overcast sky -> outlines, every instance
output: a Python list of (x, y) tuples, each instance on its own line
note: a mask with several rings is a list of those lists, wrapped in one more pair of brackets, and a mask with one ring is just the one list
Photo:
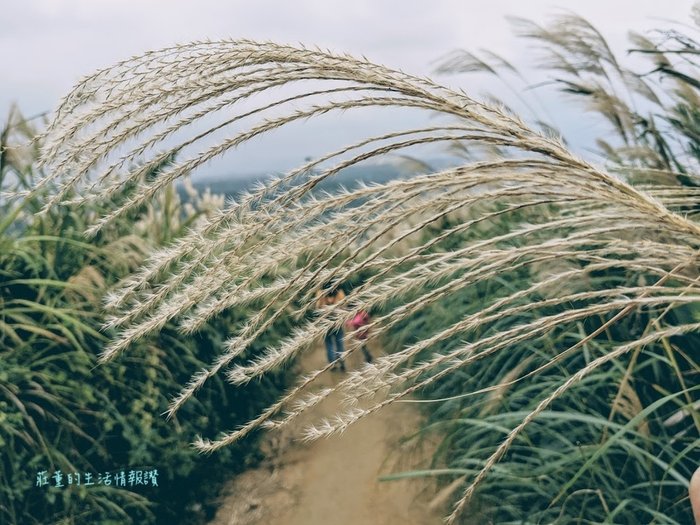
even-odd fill
[[(517, 65), (526, 64), (530, 51), (512, 35), (505, 15), (523, 16), (542, 23), (565, 7), (589, 19), (604, 34), (615, 49), (624, 50), (626, 35), (630, 29), (641, 31), (666, 25), (662, 20), (690, 21), (691, 0), (446, 0), (357, 0), (353, 1), (315, 0), (273, 1), (203, 0), (4, 0), (0, 25), (0, 52), (3, 74), (0, 83), (0, 112), (6, 113), (11, 103), (16, 102), (27, 116), (54, 108), (59, 98), (82, 76), (123, 58), (178, 42), (223, 37), (262, 39), (292, 44), (301, 42), (357, 55), (412, 73), (432, 76), (441, 82), (479, 92), (485, 86), (470, 86), (467, 78), (442, 78), (432, 74), (435, 60), (451, 50), (487, 48), (507, 58)], [(325, 144), (309, 145), (304, 156), (299, 151), (305, 137), (295, 136), (291, 141), (275, 143), (275, 153), (256, 157), (262, 169), (282, 169)], [(353, 126), (371, 128), (373, 120), (368, 116), (353, 122)], [(566, 117), (559, 123), (563, 128), (577, 123)], [(579, 130), (566, 130), (575, 136)]]

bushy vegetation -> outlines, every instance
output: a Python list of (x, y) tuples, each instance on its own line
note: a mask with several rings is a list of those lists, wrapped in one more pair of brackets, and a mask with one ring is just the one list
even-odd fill
[[(482, 485), (478, 500), (465, 515), (465, 523), (690, 523), (692, 519), (687, 500), (687, 483), (700, 462), (700, 417), (697, 412), (700, 339), (697, 334), (681, 334), (645, 344), (614, 361), (608, 369), (596, 371), (559, 397), (519, 435)], [(695, 218), (698, 156), (698, 121), (691, 116), (698, 106), (697, 57), (700, 47), (693, 39), (675, 30), (657, 32), (655, 40), (633, 33), (631, 53), (645, 54), (652, 67), (639, 74), (620, 63), (603, 38), (589, 23), (577, 17), (567, 15), (544, 27), (522, 20), (515, 21), (521, 36), (535, 40), (544, 63), (556, 74), (552, 83), (610, 124), (610, 132), (597, 140), (601, 160), (676, 211)], [(493, 450), (523, 418), (534, 411), (545, 393), (621, 344), (646, 337), (661, 325), (676, 326), (700, 320), (700, 306), (695, 302), (659, 310), (633, 309), (611, 326), (605, 316), (593, 315), (565, 327), (554, 327), (537, 340), (514, 341), (505, 352), (438, 379), (424, 394), (430, 408), (425, 430), (445, 437), (435, 457), (434, 475), (443, 476), (447, 492), (457, 489), (460, 481), (477, 474)], [(592, 260), (554, 261), (507, 272), (460, 291), (396, 325), (385, 341), (400, 348), (427, 338), (441, 326), (449, 326), (495, 302), (561, 271), (576, 272), (596, 263)], [(480, 329), (479, 339), (501, 330), (518, 329), (545, 317), (565, 314), (567, 308), (549, 304), (548, 296), (570, 295), (569, 308), (579, 308), (600, 298), (586, 295), (586, 289), (610, 288), (626, 295), (625, 286), (654, 283), (660, 277), (640, 262), (635, 268), (607, 268), (587, 273), (587, 283), (574, 278), (554, 284), (553, 288), (512, 302), (523, 310), (514, 317), (497, 318)], [(519, 225), (539, 224), (558, 212), (547, 205), (489, 222), (486, 232), (451, 239), (442, 249), (451, 250), (488, 238), (505, 235)], [(497, 74), (507, 83), (523, 76), (505, 60), (462, 51), (450, 55), (439, 69), (443, 73), (475, 72)], [(428, 239), (473, 217), (454, 216), (425, 233)], [(461, 343), (455, 338), (430, 349), (447, 354)], [(635, 237), (633, 233), (620, 240), (625, 243)], [(697, 279), (695, 268), (686, 275)], [(553, 127), (540, 123), (551, 134)], [(562, 350), (579, 348), (577, 353)]]
[[(697, 44), (678, 32), (659, 42), (636, 36), (634, 45), (657, 65), (650, 76), (622, 67), (597, 31), (579, 18), (566, 17), (550, 30), (521, 23), (527, 36), (543, 42), (564, 90), (584, 99), (614, 127), (599, 143), (605, 169), (574, 156), (550, 125), (524, 122), (502, 105), (484, 103), (429, 81), (344, 55), (249, 41), (199, 42), (138, 56), (90, 76), (65, 98), (45, 135), (41, 161), (47, 176), (25, 197), (29, 203), (48, 192), (42, 208), (45, 217), (70, 213), (72, 206), (94, 207), (94, 221), (79, 223), (103, 246), (174, 181), (246, 141), (300, 119), (359, 108), (422, 110), (442, 118), (423, 128), (402, 129), (343, 147), (243, 196), (149, 257), (108, 298), (113, 336), (101, 352), (103, 361), (154, 359), (144, 348), (178, 332), (193, 335), (184, 345), (197, 345), (224, 315), (241, 314), (219, 339), (207, 339), (204, 368), (189, 379), (176, 373), (171, 380), (184, 386), (168, 407), (168, 415), (209, 435), (229, 428), (198, 411), (222, 376), (246, 392), (352, 317), (359, 307), (375, 312), (369, 339), (382, 339), (393, 351), (345, 377), (337, 386), (349, 409), (306, 430), (307, 440), (329, 436), (389, 404), (420, 393), (431, 408), (427, 429), (444, 437), (431, 475), (445, 476), (454, 504), (449, 521), (512, 523), (688, 523), (687, 481), (699, 462), (698, 361), (700, 310), (697, 163)], [(386, 154), (433, 143), (452, 144), (465, 161), (446, 170), (324, 195), (312, 191), (340, 170)], [(331, 369), (331, 364), (300, 378), (295, 387), (241, 427), (194, 443), (201, 452), (222, 454), (258, 428), (279, 429), (330, 394), (332, 389), (313, 390), (317, 378)], [(327, 283), (355, 281), (348, 297), (310, 319), (314, 295)], [(241, 110), (236, 103), (310, 80), (327, 82), (324, 87)], [(453, 57), (446, 69), (498, 71), (479, 57), (468, 53)], [(289, 319), (299, 327), (260, 353), (254, 353)], [(137, 364), (132, 385), (114, 385), (116, 398), (149, 381)], [(220, 120), (204, 131), (195, 125), (204, 117)], [(235, 129), (231, 137), (213, 139), (221, 129)], [(505, 60), (495, 57), (502, 70), (516, 72)], [(181, 359), (180, 353), (166, 352), (161, 359)], [(673, 84), (651, 84), (654, 74)]]
[[(0, 522), (13, 524), (84, 523), (198, 523), (212, 513), (213, 500), (223, 481), (257, 458), (255, 439), (211, 457), (200, 456), (187, 442), (195, 430), (233, 427), (246, 421), (277, 396), (284, 383), (284, 374), (276, 374), (244, 389), (233, 389), (217, 378), (181, 416), (168, 423), (161, 415), (178, 386), (215, 354), (225, 332), (241, 320), (241, 312), (230, 311), (208, 324), (197, 336), (184, 338), (169, 325), (155, 336), (143, 340), (125, 360), (97, 367), (97, 358), (111, 334), (100, 330), (107, 319), (102, 307), (104, 293), (120, 279), (132, 272), (155, 247), (169, 244), (219, 202), (197, 196), (188, 206), (182, 205), (173, 188), (90, 241), (82, 233), (105, 208), (72, 206), (52, 209), (48, 214), (38, 215), (50, 187), (44, 192), (0, 206), (0, 426)], [(0, 138), (0, 179), (4, 190), (31, 189), (42, 174), (36, 171), (37, 144), (27, 146), (35, 131), (14, 110)], [(64, 474), (92, 472), (96, 483), (98, 473), (157, 468), (159, 487), (138, 487), (68, 486), (36, 486), (37, 472), (46, 471), (50, 475), (59, 468)], [(268, 343), (281, 335), (270, 331)], [(259, 350), (258, 346), (250, 348), (250, 356)]]
[[(473, 503), (463, 515), (463, 523), (690, 523), (686, 484), (700, 462), (697, 413), (691, 408), (698, 398), (698, 364), (694, 349), (700, 347), (698, 334), (686, 334), (652, 342), (614, 361), (610, 367), (596, 371), (559, 397), (523, 430), (480, 487)], [(517, 316), (495, 317), (481, 326), (476, 336), (487, 339), (502, 330), (512, 331), (514, 340), (502, 351), (443, 376), (441, 366), (433, 367), (416, 380), (431, 383), (421, 394), (426, 415), (425, 426), (417, 437), (426, 434), (441, 440), (433, 461), (433, 469), (423, 474), (438, 476), (444, 491), (455, 494), (463, 481), (478, 474), (494, 450), (522, 420), (535, 410), (545, 395), (600, 357), (607, 355), (622, 344), (648, 336), (656, 323), (675, 325), (700, 320), (698, 304), (675, 307), (660, 318), (658, 312), (639, 308), (600, 332), (608, 318), (596, 314), (566, 326), (554, 326), (537, 338), (518, 342), (518, 335), (542, 319), (566, 315), (568, 308), (586, 308), (601, 299), (586, 292), (588, 286), (614, 288), (623, 296), (629, 283), (654, 283), (659, 277), (641, 267), (635, 269), (611, 268), (590, 272), (584, 284), (575, 275), (596, 262), (552, 262), (521, 267), (480, 281), (477, 286), (456, 290), (449, 297), (396, 324), (383, 341), (389, 350), (413, 345), (511, 295), (521, 293), (542, 278), (568, 272), (572, 280), (561, 280), (535, 294), (522, 296), (509, 304), (520, 310)], [(536, 224), (553, 211), (545, 206), (489, 224), (487, 236), (507, 234), (515, 224)], [(436, 352), (447, 355), (464, 343), (464, 339), (456, 338), (437, 343), (415, 358), (419, 363)], [(478, 242), (484, 233), (451, 240), (445, 251)], [(467, 219), (456, 215), (426, 234), (428, 238)], [(569, 298), (566, 306), (547, 300), (552, 294)], [(597, 332), (574, 352), (581, 340)]]

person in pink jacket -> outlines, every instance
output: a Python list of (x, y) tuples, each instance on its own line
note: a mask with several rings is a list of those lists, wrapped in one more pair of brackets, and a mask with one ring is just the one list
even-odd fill
[(354, 335), (357, 339), (363, 342), (361, 348), (363, 355), (367, 363), (372, 362), (373, 358), (369, 351), (365, 342), (368, 337), (369, 331), (367, 326), (370, 322), (370, 315), (364, 310), (360, 310), (355, 315), (348, 323), (349, 327), (353, 330)]

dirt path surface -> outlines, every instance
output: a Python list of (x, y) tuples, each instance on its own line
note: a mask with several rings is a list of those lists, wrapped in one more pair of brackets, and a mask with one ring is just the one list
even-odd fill
[[(284, 432), (271, 432), (263, 448), (267, 458), (260, 468), (244, 472), (229, 483), (224, 491), (219, 509), (211, 525), (440, 525), (443, 509), (431, 510), (428, 504), (435, 490), (433, 485), (421, 478), (384, 482), (377, 480), (380, 476), (426, 466), (434, 445), (430, 443), (404, 442), (418, 428), (419, 416), (412, 405), (402, 404), (393, 405), (351, 426), (343, 435), (305, 444), (294, 439), (306, 424), (337, 412), (340, 407), (338, 397), (331, 396)], [(302, 358), (299, 371), (307, 371), (325, 365), (323, 349), (318, 348)], [(321, 379), (325, 387), (335, 384), (343, 378), (338, 372)], [(359, 366), (359, 356), (350, 356), (347, 363), (351, 368)]]

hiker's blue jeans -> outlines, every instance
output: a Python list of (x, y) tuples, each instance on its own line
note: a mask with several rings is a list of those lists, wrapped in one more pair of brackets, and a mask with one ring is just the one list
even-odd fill
[(328, 362), (332, 362), (341, 357), (344, 351), (343, 340), (344, 332), (342, 328), (334, 330), (327, 333), (324, 339), (327, 354)]

